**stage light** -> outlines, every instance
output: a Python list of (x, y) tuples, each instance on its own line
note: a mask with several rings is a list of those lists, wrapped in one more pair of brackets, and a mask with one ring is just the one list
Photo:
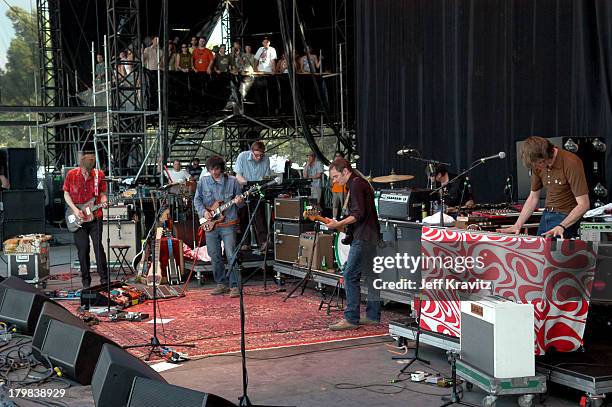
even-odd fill
[(608, 193), (607, 189), (600, 183), (597, 183), (593, 191), (596, 195), (602, 197), (606, 197)]
[(605, 152), (607, 147), (605, 143), (604, 143), (600, 140), (596, 138), (596, 139), (593, 140), (592, 144), (596, 152)]
[(571, 138), (569, 138), (564, 145), (564, 149), (570, 152), (575, 153), (578, 151), (579, 147)]

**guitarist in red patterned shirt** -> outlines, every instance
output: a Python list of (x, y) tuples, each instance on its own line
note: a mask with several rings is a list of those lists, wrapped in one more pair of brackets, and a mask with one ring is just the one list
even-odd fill
[[(84, 219), (86, 215), (76, 206), (85, 203), (95, 197), (97, 203), (107, 203), (107, 186), (104, 173), (94, 168), (96, 163), (95, 155), (90, 153), (84, 153), (81, 158), (79, 167), (71, 170), (67, 173), (63, 188), (66, 203), (79, 218)], [(100, 284), (106, 284), (108, 279), (108, 271), (106, 255), (102, 243), (102, 210), (100, 209), (95, 212), (93, 221), (84, 223), (74, 234), (74, 241), (77, 249), (81, 272), (83, 288), (87, 288), (91, 285), (90, 266), (90, 237), (92, 242), (96, 259), (97, 271), (100, 277)]]

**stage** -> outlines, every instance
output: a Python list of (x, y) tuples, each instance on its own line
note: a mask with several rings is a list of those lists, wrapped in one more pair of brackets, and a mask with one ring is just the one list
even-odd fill
[[(332, 310), (328, 317), (324, 310), (318, 311), (319, 293), (310, 285), (303, 297), (293, 298), (282, 304), (285, 292), (276, 293), (276, 285), (268, 281), (269, 295), (264, 295), (262, 275), (258, 274), (246, 287), (247, 327), (247, 361), (249, 372), (249, 396), (254, 403), (274, 405), (317, 406), (357, 406), (438, 405), (449, 390), (419, 383), (403, 382), (390, 385), (403, 364), (392, 360), (397, 343), (389, 332), (394, 320), (408, 319), (406, 304), (391, 302), (383, 310), (385, 324), (378, 328), (360, 329), (332, 335), (325, 329), (328, 323), (339, 318), (340, 312)], [(241, 374), (236, 331), (238, 316), (229, 312), (220, 317), (220, 310), (237, 311), (237, 299), (213, 298), (206, 293), (213, 287), (209, 284), (202, 286), (195, 280), (188, 285), (187, 297), (159, 303), (163, 319), (174, 319), (160, 328), (160, 338), (185, 342), (196, 339), (197, 348), (175, 348), (193, 355), (193, 360), (174, 364), (157, 361), (150, 362), (155, 368), (166, 367), (162, 375), (169, 383), (216, 394), (235, 402), (241, 391)], [(102, 317), (102, 322), (94, 327), (97, 332), (105, 334), (121, 344), (147, 341), (152, 327), (145, 322), (110, 322)], [(77, 251), (70, 245), (52, 247), (52, 275), (64, 274), (63, 278), (50, 278), (48, 289), (78, 289), (80, 278), (66, 279), (70, 257)], [(421, 355), (432, 362), (431, 367), (416, 365), (414, 369), (450, 375), (450, 368), (443, 350), (425, 343)], [(62, 402), (69, 406), (93, 406), (91, 387), (72, 384)], [(582, 393), (554, 387), (545, 404), (562, 407), (576, 405)], [(475, 390), (465, 393), (465, 400), (479, 404), (485, 393)], [(516, 397), (498, 399), (498, 406), (516, 406)], [(301, 329), (278, 329), (284, 320)], [(149, 302), (130, 310), (152, 311)], [(77, 305), (77, 301), (64, 301), (63, 305), (73, 310)], [(273, 328), (269, 333), (256, 332), (263, 325)], [(33, 402), (19, 400), (19, 406), (35, 406)], [(66, 385), (53, 382), (41, 387), (61, 387)], [(142, 357), (144, 349), (136, 349), (132, 353)], [(5, 273), (5, 265), (1, 262), (0, 274)], [(183, 332), (190, 326), (194, 327), (188, 335)], [(218, 331), (216, 335), (204, 332), (213, 329)], [(201, 304), (216, 305), (196, 309)], [(197, 338), (201, 334), (208, 334), (208, 338)], [(288, 281), (284, 288), (292, 287)], [(281, 333), (276, 339), (269, 337)]]

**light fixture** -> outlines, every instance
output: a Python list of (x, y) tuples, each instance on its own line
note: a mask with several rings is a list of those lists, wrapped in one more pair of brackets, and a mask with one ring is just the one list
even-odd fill
[(594, 193), (598, 196), (602, 197), (606, 197), (608, 193), (607, 189), (600, 183), (597, 183), (593, 190)]
[(578, 151), (579, 147), (570, 137), (565, 143), (564, 145), (564, 149), (570, 152), (575, 153)]
[(606, 144), (597, 138), (595, 138), (592, 142), (593, 148), (594, 146), (595, 151), (600, 152), (605, 152), (607, 147)]

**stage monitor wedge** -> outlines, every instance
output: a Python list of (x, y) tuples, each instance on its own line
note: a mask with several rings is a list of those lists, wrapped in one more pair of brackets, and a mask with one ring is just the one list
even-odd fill
[(17, 277), (11, 277), (0, 283), (0, 321), (6, 323), (9, 327), (14, 326), (19, 332), (30, 336), (34, 333), (39, 316), (44, 303), (49, 300), (38, 290), (32, 287)]
[(32, 340), (32, 344), (35, 348), (33, 351), (35, 357), (41, 361), (39, 352), (35, 349), (42, 349), (47, 332), (48, 326), (51, 320), (57, 320), (84, 330), (89, 330), (88, 326), (81, 319), (74, 315), (69, 311), (58, 304), (48, 301), (43, 304), (34, 332)]
[(47, 356), (53, 365), (60, 368), (64, 375), (84, 385), (91, 384), (92, 376), (103, 346), (106, 343), (113, 343), (110, 340), (88, 329), (84, 329), (55, 319), (50, 319), (40, 347), (39, 347), (42, 354)]
[(135, 377), (133, 381), (130, 394), (127, 405), (129, 407), (235, 407), (236, 405), (218, 396), (164, 383), (163, 384), (146, 378), (139, 377)]
[(165, 379), (147, 364), (119, 347), (108, 344), (104, 344), (97, 364), (95, 368), (91, 383), (94, 400), (96, 407), (105, 407), (126, 406), (129, 397), (133, 381), (135, 377), (142, 377), (150, 379), (160, 383), (166, 383)]

